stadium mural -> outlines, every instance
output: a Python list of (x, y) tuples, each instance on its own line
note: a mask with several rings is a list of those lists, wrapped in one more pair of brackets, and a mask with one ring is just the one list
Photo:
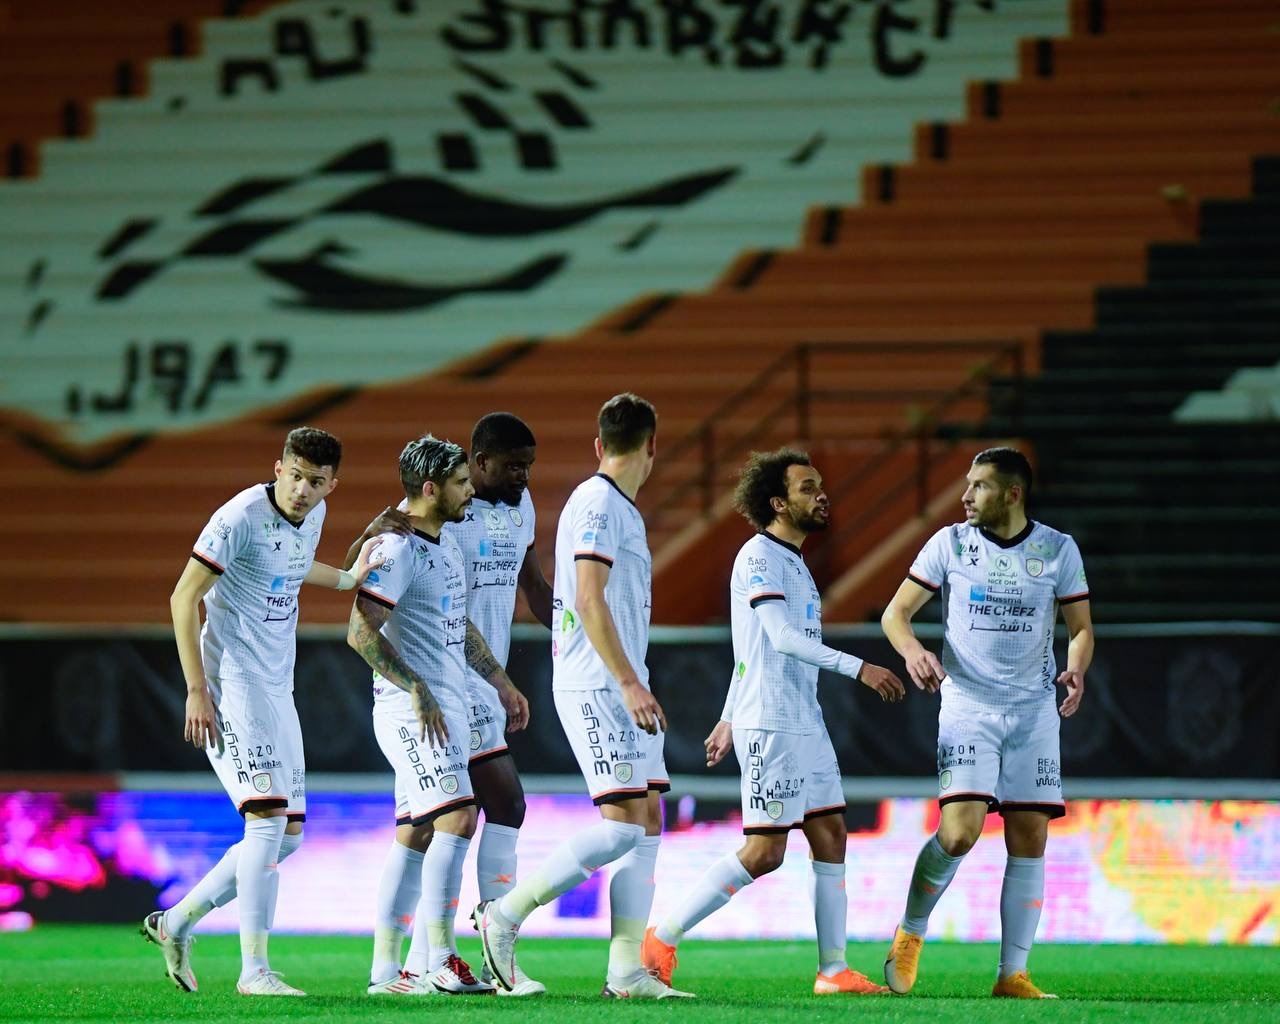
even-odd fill
[(860, 166), (910, 157), (915, 123), (962, 115), (965, 81), (1015, 75), (1018, 36), (1065, 33), (1067, 0), (1019, 0), (1015, 18), (1000, 0), (806, 0), (790, 3), (729, 0), (399, 0), (369, 4), (297, 3), (274, 6), (258, 18), (206, 22), (202, 56), (152, 64), (148, 97), (98, 103), (94, 138), (47, 142), (40, 179), (0, 187), (0, 274), (7, 372), (0, 411), (32, 441), (69, 464), (107, 465), (146, 434), (205, 426), (266, 409), (299, 408), (356, 387), (428, 373), (500, 340), (572, 333), (644, 293), (706, 288), (744, 248), (796, 244), (806, 209), (856, 201)]

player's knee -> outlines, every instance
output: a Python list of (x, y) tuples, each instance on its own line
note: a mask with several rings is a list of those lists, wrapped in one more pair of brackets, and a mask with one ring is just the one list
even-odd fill
[(500, 799), (493, 801), (493, 806), (486, 804), (484, 808), (487, 822), (519, 830), (523, 824), (526, 813), (526, 803), (523, 792), (505, 795)]
[(785, 843), (779, 844), (757, 845), (751, 844), (739, 853), (739, 858), (747, 872), (755, 879), (777, 870), (782, 865), (785, 855)]
[(937, 836), (939, 844), (950, 857), (958, 857), (967, 854), (976, 843), (979, 833), (965, 829), (957, 829), (948, 831), (940, 830)]
[(466, 839), (471, 839), (474, 835), (478, 821), (477, 807), (470, 805), (450, 812), (437, 818), (434, 823), (435, 831), (448, 833)]

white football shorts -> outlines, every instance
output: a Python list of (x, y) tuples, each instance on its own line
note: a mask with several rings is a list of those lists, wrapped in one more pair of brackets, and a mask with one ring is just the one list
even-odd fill
[(273, 692), (234, 680), (210, 680), (209, 685), (217, 710), (217, 721), (223, 738), (218, 746), (205, 751), (222, 785), (240, 813), (287, 807), (289, 820), (304, 821), (306, 813), (304, 748), (298, 716), (291, 692)]
[(553, 692), (555, 704), (562, 725), (593, 800), (596, 805), (644, 796), (650, 791), (665, 792), (671, 788), (664, 760), (665, 733), (651, 735), (638, 727), (627, 710), (619, 692), (611, 688), (594, 690)]
[(468, 771), (467, 718), (463, 710), (445, 707), (444, 711), (449, 740), (446, 747), (437, 747), (430, 739), (420, 740), (421, 727), (415, 715), (406, 709), (394, 707), (384, 710), (376, 708), (373, 718), (374, 731), (379, 746), (395, 773), (395, 808), (396, 824), (423, 825), (450, 811), (476, 803)]
[(942, 708), (939, 719), (938, 752), (939, 804), (965, 800), (985, 800), (992, 811), (1040, 810), (1055, 818), (1065, 814), (1060, 771), (1059, 714), (1051, 702), (1023, 713), (1000, 713)]
[(509, 753), (506, 737), (506, 713), (492, 688), (486, 687), (487, 692), (472, 690), (468, 696), (469, 735), (468, 750), (470, 764), (481, 762)]
[(843, 813), (846, 807), (840, 771), (834, 749), (826, 729), (814, 733), (796, 734), (749, 728), (733, 728), (733, 741), (741, 771), (741, 793), (744, 834), (780, 834), (803, 825), (805, 821), (828, 814)]

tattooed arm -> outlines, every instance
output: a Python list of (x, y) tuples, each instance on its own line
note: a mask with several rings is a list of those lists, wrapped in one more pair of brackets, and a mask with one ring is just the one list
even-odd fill
[(468, 619), (464, 651), (467, 665), (494, 687), (508, 718), (507, 732), (521, 731), (528, 723), (529, 711), (527, 699), (517, 690), (504, 669), (498, 662), (478, 628)]
[(362, 594), (358, 594), (351, 612), (347, 640), (350, 647), (357, 651), (371, 668), (389, 682), (410, 694), (413, 708), (421, 727), (420, 739), (425, 740), (429, 737), (433, 745), (444, 746), (448, 741), (448, 732), (442, 710), (427, 686), (404, 662), (400, 654), (380, 631), (390, 614), (391, 610)]

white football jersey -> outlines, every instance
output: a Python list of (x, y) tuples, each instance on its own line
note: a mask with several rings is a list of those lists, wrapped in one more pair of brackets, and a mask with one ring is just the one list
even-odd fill
[[(473, 497), (462, 523), (446, 523), (442, 531), (455, 539), (465, 561), (468, 617), (484, 638), (497, 662), (505, 667), (508, 657), (519, 576), (527, 551), (535, 540), (535, 514), (532, 499), (526, 489), (518, 506), (489, 502)], [(492, 686), (468, 667), (469, 682), (474, 692), (492, 694)]]
[(201, 653), (206, 677), (217, 680), (235, 680), (279, 692), (292, 692), (299, 590), (313, 563), (327, 509), (323, 500), (296, 527), (275, 504), (274, 483), (253, 485), (235, 496), (215, 512), (193, 548), (192, 556), (219, 576), (204, 598), (206, 617), (201, 633)]
[[(412, 536), (386, 534), (378, 553), (386, 559), (360, 586), (360, 594), (392, 610), (381, 631), (407, 664), (427, 685), (441, 707), (465, 715), (468, 703), (465, 649), (467, 614), (465, 563), (454, 538), (444, 533), (438, 540), (417, 529)], [(373, 680), (375, 711), (411, 711), (410, 694), (374, 671)]]
[(823, 716), (817, 700), (818, 666), (775, 651), (754, 610), (764, 602), (783, 602), (789, 624), (809, 639), (822, 642), (821, 597), (798, 548), (767, 533), (759, 533), (746, 542), (736, 555), (730, 580), (730, 606), (735, 667), (732, 718), (734, 727), (809, 734), (823, 727)]
[(558, 523), (556, 540), (552, 629), (553, 691), (595, 690), (618, 685), (584, 632), (576, 610), (576, 562), (586, 558), (611, 567), (604, 594), (624, 652), (642, 685), (648, 688), (647, 652), (651, 606), (651, 559), (645, 525), (637, 507), (608, 476), (598, 473), (575, 488), (565, 506)]
[(1072, 537), (1030, 520), (1026, 529), (1007, 541), (981, 528), (962, 523), (942, 528), (928, 541), (911, 566), (907, 577), (931, 591), (942, 590), (944, 631), (942, 663), (950, 679), (942, 687), (942, 701), (983, 711), (1004, 711), (1052, 700), (1057, 672), (1052, 646), (1058, 605), (1088, 599), (1089, 593), (1081, 555)]

